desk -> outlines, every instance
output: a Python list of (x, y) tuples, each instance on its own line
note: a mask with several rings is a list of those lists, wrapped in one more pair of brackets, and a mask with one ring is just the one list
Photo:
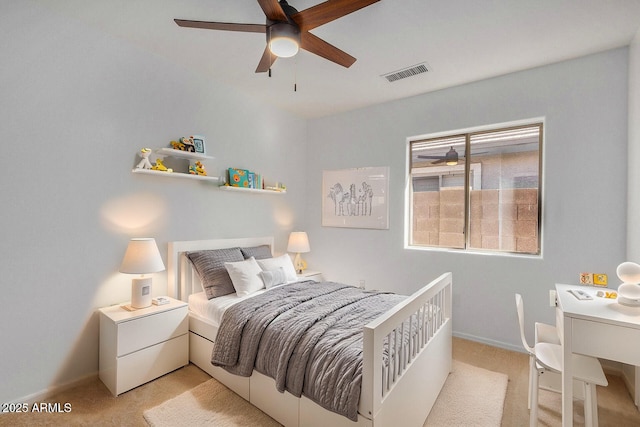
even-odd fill
[[(556, 317), (557, 329), (563, 345), (562, 400), (562, 427), (569, 427), (573, 425), (573, 416), (572, 405), (573, 388), (571, 358), (571, 353), (578, 353), (621, 362), (640, 367), (640, 307), (632, 307), (620, 305), (613, 299), (608, 299), (596, 296), (597, 288), (575, 285), (567, 285), (557, 284), (557, 313)], [(593, 300), (579, 300), (567, 291), (571, 289), (580, 289), (593, 296)], [(639, 377), (636, 373), (635, 385), (636, 393), (640, 392), (639, 383)]]

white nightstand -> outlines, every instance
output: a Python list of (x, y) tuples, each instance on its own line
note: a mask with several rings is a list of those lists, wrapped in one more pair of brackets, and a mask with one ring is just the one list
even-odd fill
[(307, 270), (305, 270), (301, 273), (296, 276), (301, 280), (312, 280), (318, 282), (320, 282), (324, 280), (324, 279), (321, 272), (317, 271)]
[(188, 364), (189, 360), (188, 321), (188, 305), (184, 302), (169, 298), (170, 304), (154, 306), (129, 312), (118, 305), (100, 309), (100, 330), (99, 377), (111, 392), (115, 396)]

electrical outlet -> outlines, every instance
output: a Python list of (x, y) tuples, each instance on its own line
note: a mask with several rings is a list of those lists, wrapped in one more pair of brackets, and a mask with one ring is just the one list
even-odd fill
[(359, 286), (357, 286), (361, 289), (365, 289), (365, 281), (366, 280), (363, 279), (359, 280)]
[(556, 290), (549, 290), (549, 303), (550, 307), (556, 307)]

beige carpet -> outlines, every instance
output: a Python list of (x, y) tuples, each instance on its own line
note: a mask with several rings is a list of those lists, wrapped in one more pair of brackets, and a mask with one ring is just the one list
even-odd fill
[(426, 421), (425, 426), (430, 427), (448, 427), (461, 426), (468, 427), (472, 426), (483, 427), (500, 426), (501, 422), (508, 380), (507, 375), (476, 367), (454, 360), (452, 371), (448, 377)]
[[(449, 376), (425, 424), (430, 427), (477, 426), (487, 427), (500, 426), (507, 383), (507, 375), (490, 371), (454, 361), (453, 371)], [(209, 426), (232, 427), (257, 426), (266, 427), (280, 425), (275, 421), (215, 380), (211, 379), (196, 387), (145, 412), (144, 417), (151, 427), (167, 427), (187, 425), (192, 426)]]
[(212, 379), (145, 412), (144, 417), (150, 426), (155, 427), (190, 426), (190, 427), (203, 426), (230, 427), (241, 426), (259, 426), (263, 427), (280, 426), (277, 422), (214, 379)]

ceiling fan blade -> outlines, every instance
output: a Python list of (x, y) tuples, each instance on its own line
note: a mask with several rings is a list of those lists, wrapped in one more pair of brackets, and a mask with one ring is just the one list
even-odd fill
[(267, 72), (271, 67), (277, 58), (277, 56), (271, 53), (268, 46), (267, 46), (264, 51), (261, 59), (255, 71), (255, 73)]
[(276, 21), (286, 21), (288, 20), (287, 16), (278, 1), (279, 0), (257, 0), (264, 13), (269, 20)]
[(339, 49), (316, 36), (308, 32), (303, 32), (301, 35), (301, 48), (347, 68), (351, 66), (356, 60), (354, 57)]
[(218, 22), (196, 21), (190, 20), (174, 19), (177, 25), (183, 27), (216, 30), (247, 32), (266, 33), (266, 24), (250, 24), (228, 23)]
[(443, 159), (446, 157), (444, 156), (432, 156), (422, 155), (418, 155), (417, 158), (424, 159)]
[(291, 17), (298, 25), (302, 31), (308, 31), (319, 26), (337, 19), (377, 2), (381, 0), (329, 0), (312, 7), (311, 7), (291, 16)]

